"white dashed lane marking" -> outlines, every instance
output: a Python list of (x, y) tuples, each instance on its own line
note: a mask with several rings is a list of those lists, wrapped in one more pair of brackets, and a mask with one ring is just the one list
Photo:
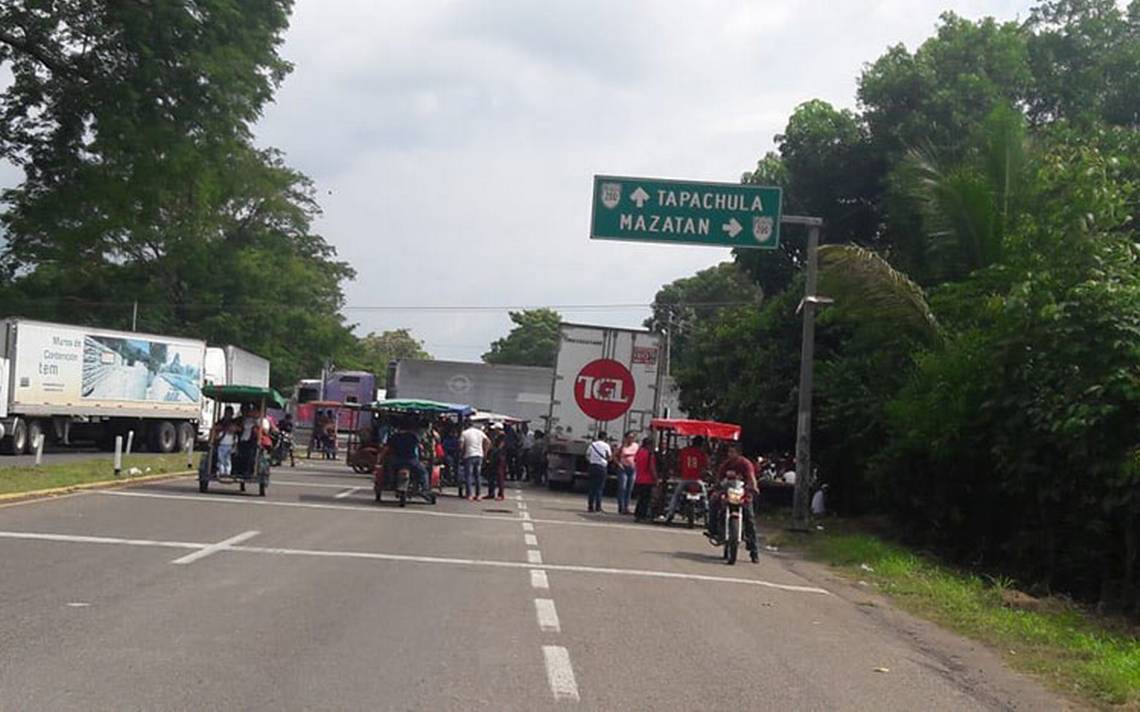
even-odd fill
[(542, 648), (549, 685), (556, 701), (562, 700), (579, 701), (579, 694), (573, 669), (567, 649), (561, 646), (553, 646), (547, 645)]
[(346, 498), (359, 491), (364, 488), (358, 487), (352, 487), (335, 495), (334, 494), (334, 499), (342, 499)]
[(541, 552), (538, 550), (531, 549), (527, 551), (527, 555), (528, 563), (533, 564), (542, 564), (543, 562)]
[(549, 583), (547, 575), (544, 570), (535, 569), (530, 571), (531, 588), (549, 590)]
[(538, 545), (537, 537), (533, 533), (528, 533), (524, 535), (525, 544), (529, 546), (537, 547)]
[(531, 522), (526, 521), (522, 522), (523, 532), (534, 532), (534, 524)]
[(560, 622), (553, 599), (539, 598), (534, 600), (537, 621), (541, 631), (546, 632), (557, 633), (561, 632)]

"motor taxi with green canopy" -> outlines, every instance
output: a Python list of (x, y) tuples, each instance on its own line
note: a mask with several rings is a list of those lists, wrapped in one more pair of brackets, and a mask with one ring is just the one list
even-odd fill
[[(202, 394), (214, 401), (213, 427), (207, 450), (199, 464), (199, 491), (208, 493), (210, 482), (237, 483), (244, 493), (247, 484), (257, 483), (259, 496), (265, 496), (269, 483), (271, 467), (266, 443), (271, 425), (266, 414), (267, 408), (284, 409), (287, 400), (274, 389), (251, 386), (207, 384), (202, 390)], [(241, 415), (239, 419), (222, 420), (224, 407), (237, 405)]]

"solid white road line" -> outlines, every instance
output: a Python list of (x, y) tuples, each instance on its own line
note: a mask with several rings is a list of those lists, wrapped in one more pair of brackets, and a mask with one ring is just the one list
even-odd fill
[(91, 536), (25, 532), (3, 531), (0, 535), (0, 539), (14, 539), (48, 541), (75, 543), (108, 544), (185, 549), (200, 549), (209, 546), (208, 544), (188, 542), (150, 540), (140, 539), (129, 539), (113, 537)]
[[(346, 483), (342, 484), (315, 483), (287, 480), (281, 480), (274, 479), (270, 482), (274, 486), (283, 486), (300, 487), (322, 489), (342, 489), (353, 486)], [(357, 486), (358, 490), (361, 487)]]
[(534, 526), (532, 522), (526, 521), (522, 521), (522, 527), (524, 532), (534, 532)]
[(543, 564), (542, 559), (541, 552), (535, 549), (531, 549), (527, 551), (527, 555), (528, 563), (533, 564)]
[(350, 496), (356, 492), (362, 489), (361, 487), (352, 487), (348, 489), (335, 495), (334, 494), (334, 499), (342, 499), (346, 498)]
[(549, 582), (545, 570), (533, 569), (530, 572), (530, 576), (532, 588), (539, 589), (549, 589)]
[[(472, 566), (512, 569), (533, 569), (535, 564), (541, 564), (541, 555), (539, 561), (526, 563), (514, 561), (449, 558), (353, 551), (317, 550), (248, 546), (228, 546), (224, 552), (327, 558), (342, 558), (445, 565)], [(574, 565), (545, 564), (542, 569), (567, 572), (712, 582), (753, 586), (790, 592), (832, 595), (827, 590), (815, 587), (776, 583), (763, 580), (673, 572)], [(74, 543), (108, 544), (185, 549), (202, 549), (212, 545), (202, 543), (129, 539), (122, 538), (27, 532), (0, 531), (0, 539), (52, 541)]]
[(542, 632), (552, 632), (556, 633), (561, 632), (560, 623), (553, 599), (537, 598), (534, 600), (537, 622)]
[(529, 533), (524, 535), (524, 540), (527, 546), (533, 546), (537, 547), (538, 543), (536, 535)]
[(258, 530), (249, 530), (191, 553), (172, 561), (171, 563), (181, 565), (189, 564), (218, 552), (229, 548), (233, 545), (249, 539), (259, 534)]
[(201, 495), (176, 495), (145, 492), (111, 491), (99, 491), (100, 495), (176, 500), (205, 503), (310, 509), (356, 512), (366, 512), (379, 515), (401, 515), (461, 518), (489, 521), (519, 522), (519, 518), (514, 516), (488, 515), (429, 511), (409, 508), (403, 509), (392, 507), (331, 504), (304, 502), (288, 502), (262, 499)]
[(549, 686), (556, 701), (565, 700), (579, 701), (579, 694), (569, 654), (566, 648), (561, 646), (542, 646), (543, 653)]

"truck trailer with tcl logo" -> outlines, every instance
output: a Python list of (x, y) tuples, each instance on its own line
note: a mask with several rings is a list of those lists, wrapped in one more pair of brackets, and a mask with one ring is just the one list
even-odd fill
[(662, 374), (658, 369), (662, 359), (659, 335), (643, 330), (562, 323), (560, 327), (559, 347), (555, 366), (549, 419), (548, 460), (548, 480), (551, 485), (572, 485), (576, 479), (587, 477), (586, 450), (589, 443), (599, 432), (604, 432), (612, 439), (620, 439), (627, 431), (647, 432), (651, 421), (661, 408)]

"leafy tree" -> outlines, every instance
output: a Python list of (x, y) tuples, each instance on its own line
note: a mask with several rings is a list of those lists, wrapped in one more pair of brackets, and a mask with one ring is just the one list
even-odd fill
[(509, 317), (515, 325), (506, 337), (498, 339), (491, 344), (491, 350), (482, 355), (486, 363), (532, 366), (554, 366), (559, 342), (559, 326), (562, 318), (555, 310), (545, 308), (509, 312)]
[(338, 311), (344, 302), (339, 283), (354, 273), (310, 227), (319, 211), (309, 179), (286, 166), (279, 152), (254, 148), (251, 127), (290, 67), (277, 53), (292, 4), (287, 0), (207, 0), (196, 3), (101, 3), (88, 0), (69, 0), (48, 4), (18, 1), (0, 6), (0, 60), (15, 78), (0, 97), (0, 156), (24, 169), (24, 182), (0, 195), (4, 277), (0, 289), (15, 311), (44, 318), (127, 328), (133, 303), (139, 303), (139, 328), (241, 345), (271, 358), (279, 386), (316, 371), (324, 359), (347, 353), (355, 342)]
[(1027, 27), (1031, 34), (1028, 41), (1029, 58), (1034, 77), (1034, 89), (1028, 103), (1030, 117), (1038, 123), (1065, 119), (1085, 124), (1103, 121), (1109, 124), (1134, 127), (1140, 126), (1140, 1), (1132, 0), (1126, 13), (1114, 0), (1048, 0), (1037, 5), (1031, 12)]
[(432, 357), (423, 347), (423, 343), (413, 337), (407, 328), (388, 330), (379, 333), (371, 332), (360, 339), (358, 359), (361, 368), (376, 375), (380, 387), (385, 387), (389, 364), (393, 361), (401, 359), (431, 359)]
[(670, 332), (671, 369), (682, 369), (688, 364), (690, 339), (700, 323), (713, 319), (721, 309), (760, 303), (762, 292), (734, 262), (724, 262), (699, 272), (691, 277), (682, 278), (662, 287), (656, 294), (652, 307), (653, 315), (645, 321), (645, 327), (658, 332)]

